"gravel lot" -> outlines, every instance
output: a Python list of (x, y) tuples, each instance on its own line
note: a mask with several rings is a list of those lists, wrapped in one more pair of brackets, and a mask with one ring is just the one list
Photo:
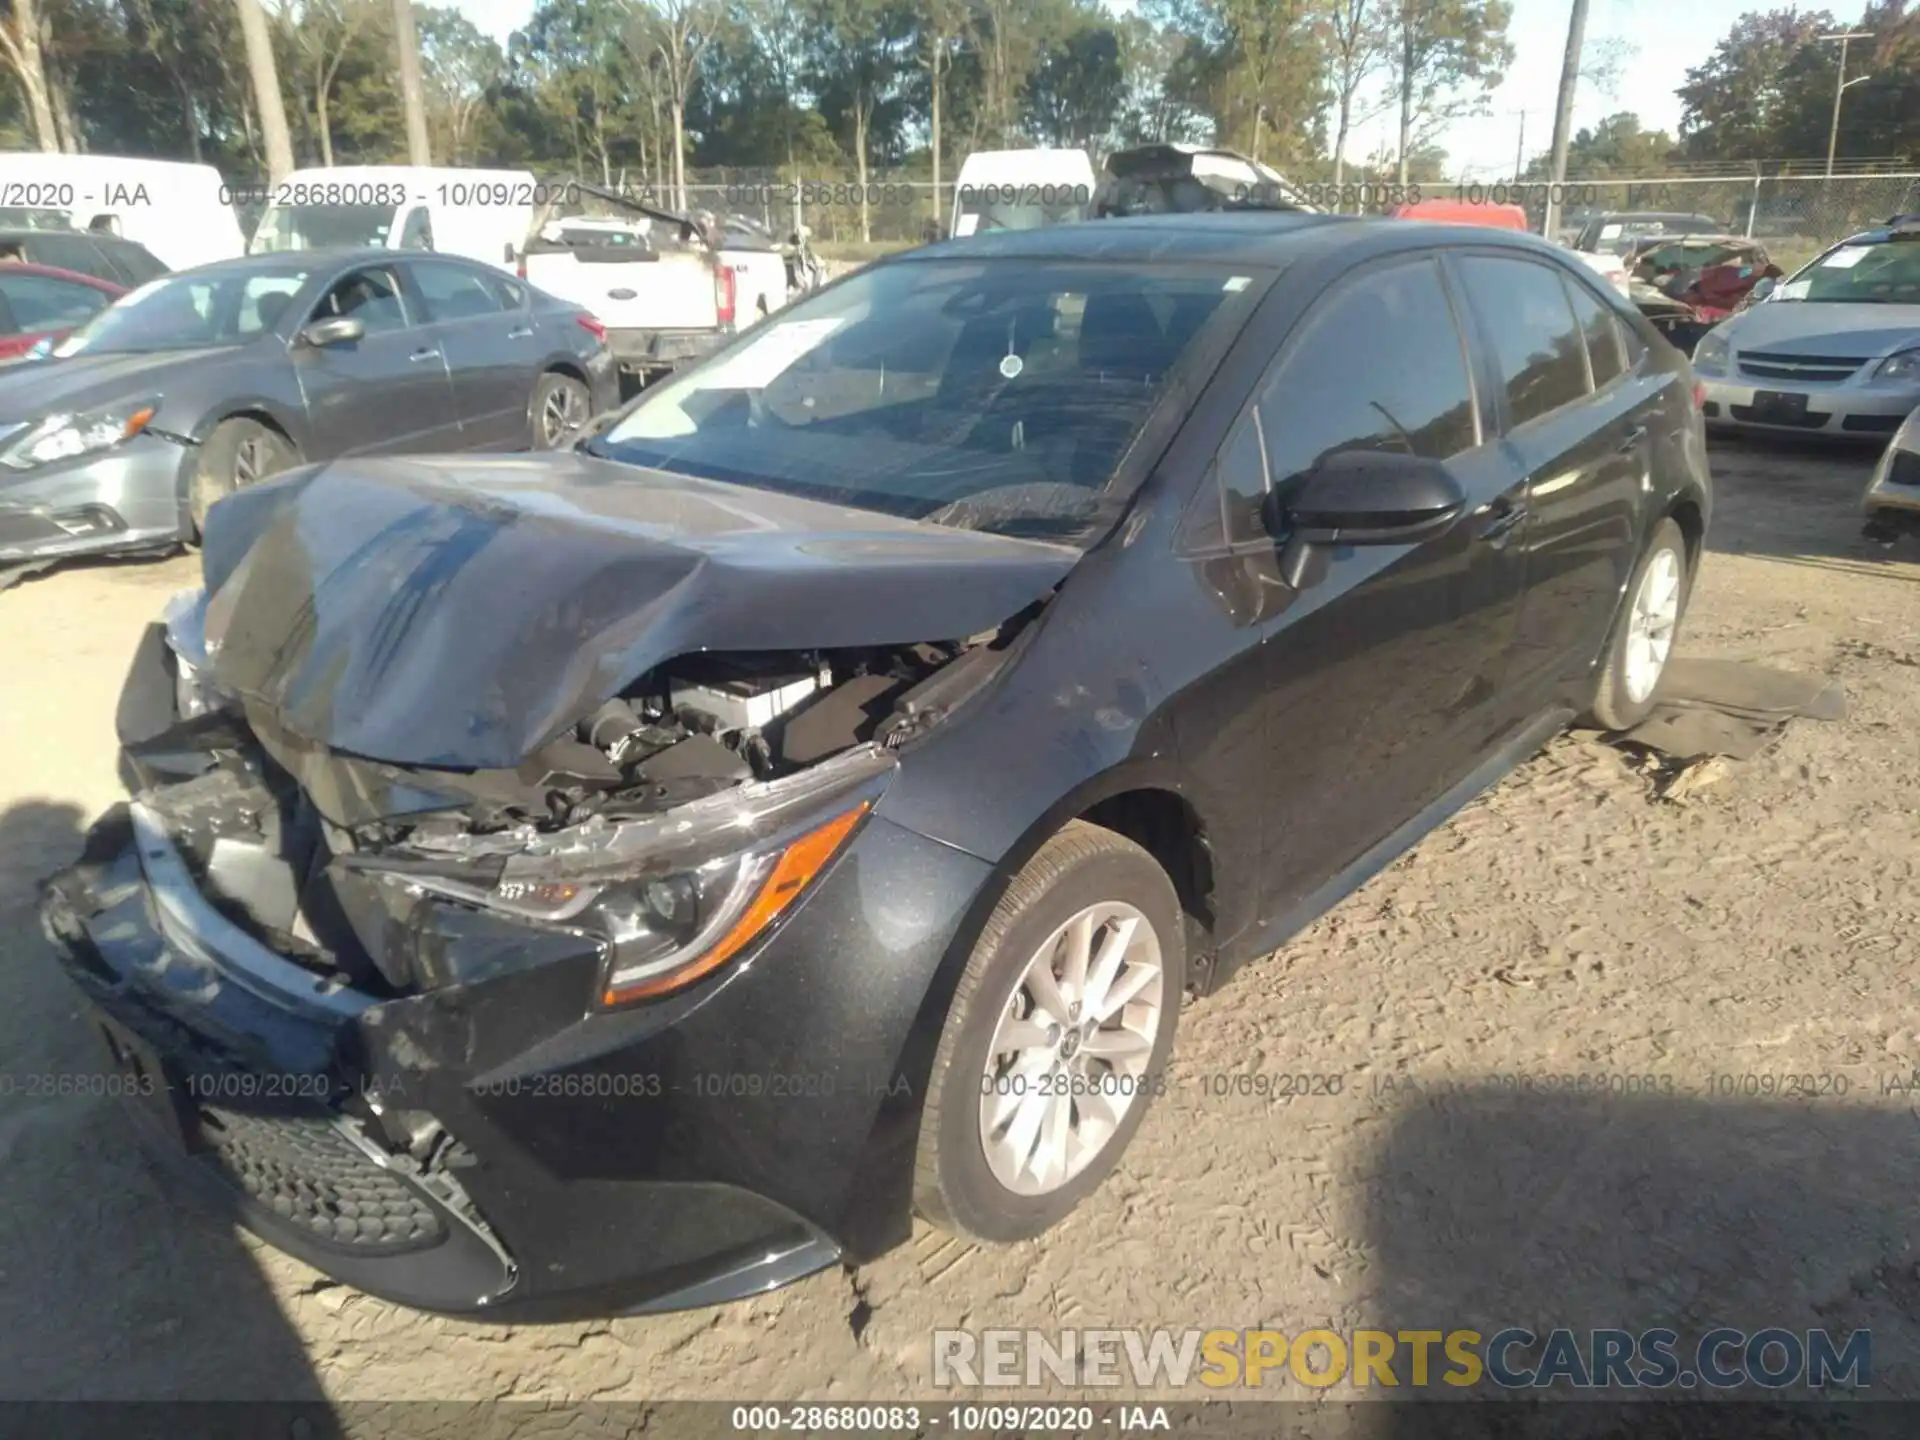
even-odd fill
[[(112, 706), (137, 631), (195, 572), (190, 559), (69, 568), (0, 594), (0, 1058), (12, 1081), (0, 1087), (0, 1397), (332, 1398), (927, 1397), (931, 1326), (1326, 1326), (1873, 1327), (1876, 1391), (1920, 1395), (1920, 1268), (1912, 1244), (1920, 1133), (1908, 1096), (1889, 1088), (1920, 1066), (1920, 1006), (1911, 989), (1920, 916), (1920, 547), (1885, 553), (1858, 540), (1854, 506), (1870, 461), (1859, 454), (1724, 445), (1715, 451), (1721, 508), (1685, 638), (1687, 652), (1764, 660), (1842, 679), (1853, 707), (1843, 724), (1797, 723), (1775, 749), (1683, 804), (1659, 801), (1620, 751), (1567, 737), (1292, 944), (1183, 1016), (1172, 1092), (1156, 1105), (1120, 1174), (1045, 1243), (981, 1251), (929, 1232), (867, 1269), (829, 1272), (750, 1304), (681, 1316), (505, 1330), (424, 1317), (368, 1299), (171, 1204), (111, 1100), (26, 1096), (28, 1076), (97, 1071), (96, 1054), (31, 916), (33, 882), (76, 852), (84, 821), (116, 798)], [(1652, 1094), (1604, 1099), (1507, 1089), (1500, 1077), (1653, 1076)], [(1219, 1092), (1218, 1075), (1338, 1075), (1341, 1093), (1287, 1102)], [(1748, 1095), (1799, 1075), (1822, 1096)]]

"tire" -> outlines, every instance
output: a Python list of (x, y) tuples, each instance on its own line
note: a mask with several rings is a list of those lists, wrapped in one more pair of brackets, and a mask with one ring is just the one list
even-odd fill
[[(1677, 523), (1670, 518), (1662, 521), (1636, 566), (1627, 590), (1627, 599), (1605, 654), (1586, 722), (1600, 729), (1615, 732), (1631, 729), (1651, 714), (1660, 676), (1671, 656), (1672, 645), (1690, 598), (1691, 575), (1685, 538)], [(1671, 585), (1670, 618), (1665, 621), (1665, 647), (1652, 646), (1658, 657), (1653, 659), (1641, 643), (1657, 633), (1660, 625), (1646, 626), (1648, 601), (1657, 601), (1661, 613), (1668, 613), (1668, 603), (1660, 599)], [(1647, 664), (1652, 664), (1653, 683), (1646, 684)]]
[(591, 395), (585, 383), (571, 375), (549, 371), (541, 376), (535, 388), (530, 406), (531, 448), (537, 451), (555, 450), (592, 417)]
[(197, 541), (202, 534), (208, 510), (222, 497), (300, 463), (299, 451), (279, 430), (252, 418), (236, 417), (221, 421), (200, 448), (200, 461), (189, 485), (189, 541)]
[[(986, 923), (956, 988), (933, 1064), (916, 1153), (915, 1209), (932, 1224), (976, 1240), (1003, 1244), (1035, 1237), (1062, 1219), (1107, 1177), (1130, 1142), (1164, 1078), (1185, 985), (1185, 923), (1178, 897), (1166, 872), (1142, 847), (1111, 831), (1076, 820), (1050, 839), (1010, 883)], [(1047, 1027), (1043, 1009), (1018, 1022), (1017, 1011), (1032, 999), (1027, 977), (1045, 949), (1048, 976), (1071, 975), (1064, 958), (1075, 936), (1071, 922), (1092, 910), (1095, 965), (1083, 978), (1098, 983), (1100, 940), (1119, 935), (1118, 922), (1132, 916), (1131, 945), (1112, 981), (1142, 986), (1117, 1015), (1124, 1027), (1098, 1029), (1099, 1041), (1068, 1039), (1023, 1053), (1029, 1066), (1045, 1053), (1060, 1057), (1082, 1081), (1061, 1097), (1043, 1072), (1006, 1073), (1019, 1063), (1008, 1049), (989, 1062), (1004, 1020), (1028, 1040)], [(1019, 1113), (1029, 1103), (1025, 1125), (1037, 1133), (1027, 1165), (1008, 1183), (1009, 1166), (1017, 1168)], [(1151, 974), (1153, 949), (1158, 948), (1157, 1012), (1147, 1016), (1156, 983)], [(1075, 1008), (1076, 1026), (1052, 1029), (1084, 1035), (1086, 1022)], [(989, 1158), (989, 1126), (997, 1123), (995, 1157)], [(1071, 995), (1071, 983), (1055, 990), (1054, 1005)]]

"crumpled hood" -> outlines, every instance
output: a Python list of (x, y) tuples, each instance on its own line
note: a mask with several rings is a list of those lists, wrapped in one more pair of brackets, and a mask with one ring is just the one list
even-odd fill
[(484, 769), (511, 767), (664, 660), (704, 650), (738, 652), (893, 645), (961, 638), (992, 629), (1058, 585), (1079, 558), (1076, 549), (931, 525), (755, 489), (666, 474), (570, 452), (529, 458), (358, 461), (301, 469), (228, 498), (211, 511), (204, 538), (208, 641), (217, 682), (268, 709), (285, 729), (341, 752), (400, 765)]
[(1733, 316), (1723, 333), (1737, 351), (1769, 350), (1783, 354), (1873, 359), (1920, 343), (1920, 306), (1908, 305), (1767, 300)]

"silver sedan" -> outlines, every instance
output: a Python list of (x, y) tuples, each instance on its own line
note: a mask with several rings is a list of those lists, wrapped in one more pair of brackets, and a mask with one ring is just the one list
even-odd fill
[(1694, 369), (1706, 387), (1705, 419), (1709, 429), (1877, 437), (1890, 436), (1920, 403), (1920, 224), (1906, 224), (1860, 233), (1827, 251), (1791, 277), (1768, 289), (1761, 300), (1728, 319), (1701, 339), (1693, 357)]

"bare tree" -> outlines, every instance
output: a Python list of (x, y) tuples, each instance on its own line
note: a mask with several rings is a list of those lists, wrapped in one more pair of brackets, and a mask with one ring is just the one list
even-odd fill
[(271, 183), (276, 184), (293, 170), (292, 149), (268, 24), (258, 0), (236, 0), (247, 53), (248, 67), (259, 115)]
[(1387, 63), (1393, 40), (1381, 0), (1331, 0), (1327, 20), (1328, 52), (1337, 110), (1333, 182), (1336, 187), (1343, 185), (1348, 140), (1353, 126), (1372, 116), (1354, 116), (1356, 99), (1370, 77)]
[(659, 62), (672, 129), (674, 202), (684, 212), (687, 204), (685, 170), (686, 147), (685, 114), (693, 84), (698, 74), (701, 56), (717, 30), (725, 14), (717, 0), (653, 0), (641, 28), (650, 49)]
[(412, 165), (426, 167), (432, 164), (426, 117), (418, 41), (414, 20), (412, 0), (392, 0), (398, 69), (407, 127), (409, 160)]
[(918, 62), (928, 73), (930, 93), (930, 150), (932, 170), (932, 209), (935, 222), (943, 220), (945, 214), (941, 201), (943, 145), (943, 105), (946, 75), (951, 66), (955, 49), (967, 34), (971, 11), (971, 0), (922, 0), (920, 11), (923, 47)]
[(55, 115), (46, 60), (46, 47), (50, 37), (50, 27), (36, 0), (11, 0), (0, 15), (0, 54), (20, 84), (33, 125), (36, 142), (42, 152), (59, 153), (64, 149)]

